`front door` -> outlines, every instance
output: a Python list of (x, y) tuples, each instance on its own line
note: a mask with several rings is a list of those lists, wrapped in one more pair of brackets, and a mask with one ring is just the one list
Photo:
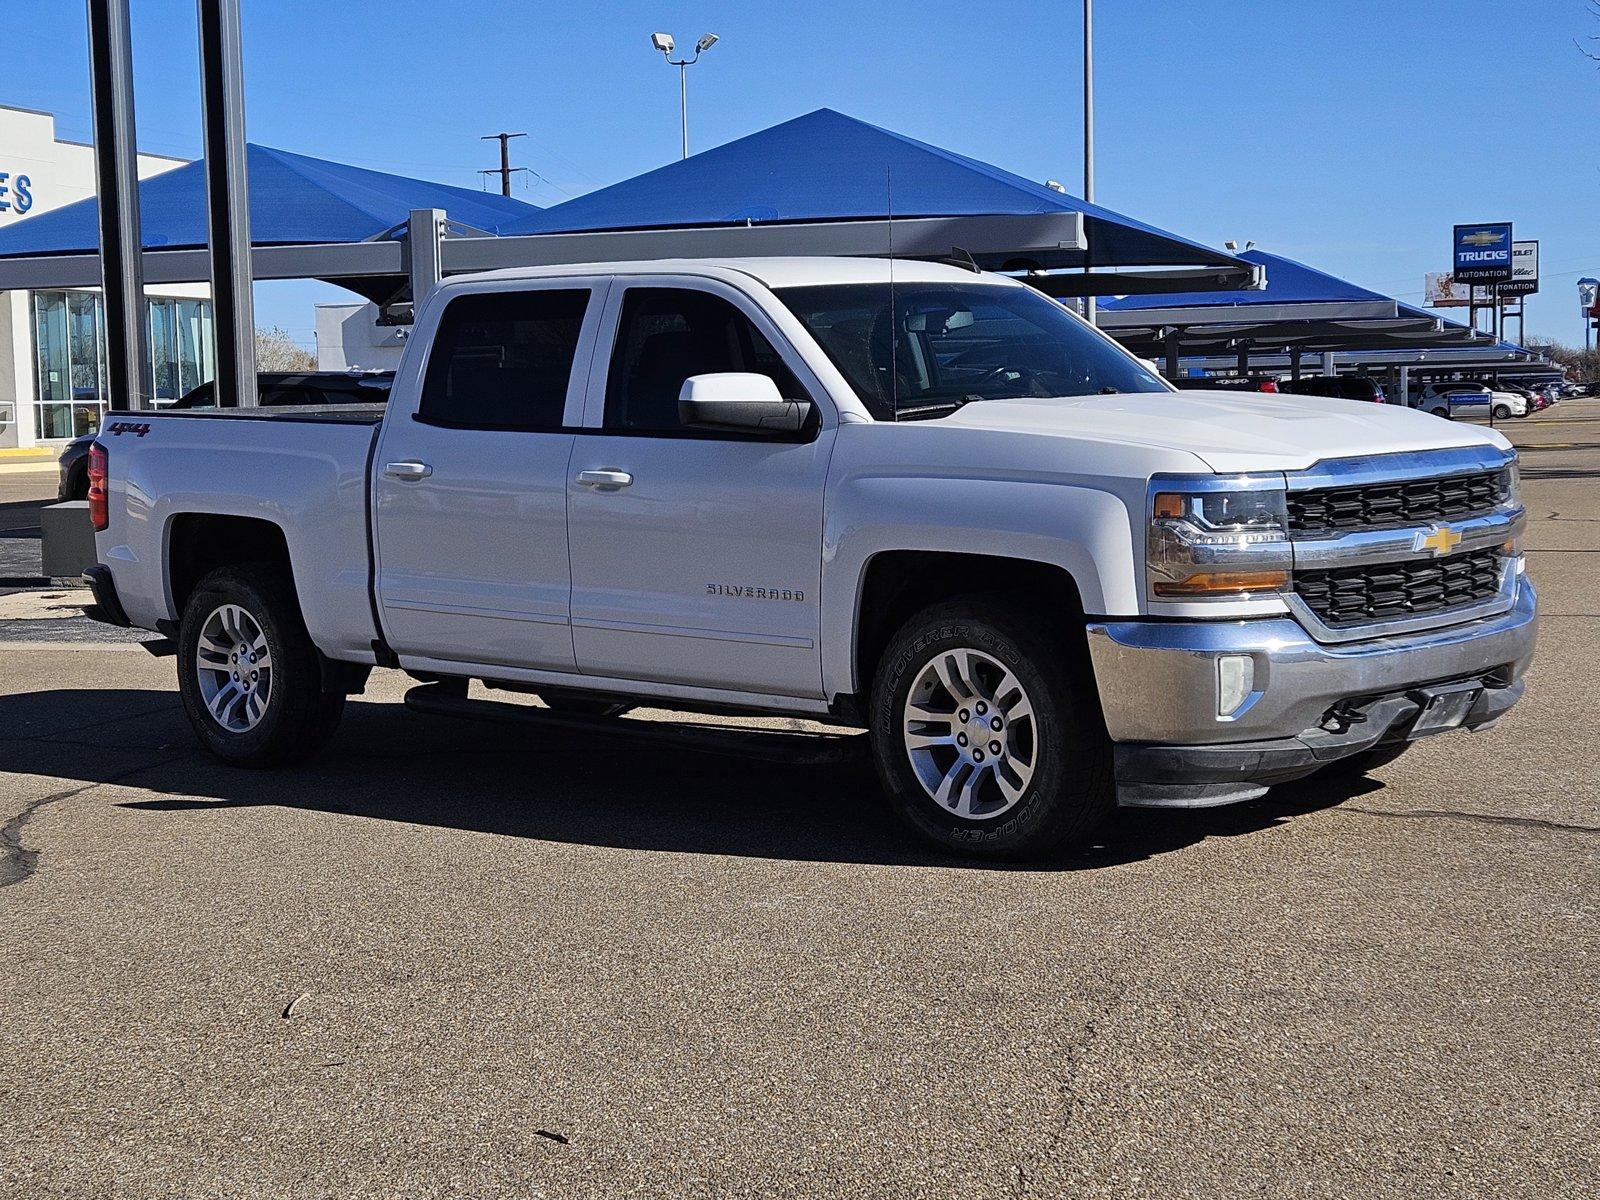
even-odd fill
[(579, 435), (569, 474), (569, 534), (571, 543), (573, 632), (578, 668), (588, 674), (811, 698), (822, 695), (819, 645), (823, 499), (833, 428), (813, 427), (801, 435), (775, 436), (708, 432), (681, 426), (677, 408), (679, 390), (690, 375), (751, 371), (772, 376), (786, 398), (809, 398), (790, 363), (805, 368), (791, 352), (780, 353), (781, 337), (756, 306), (721, 284), (615, 287), (611, 302), (616, 332), (605, 380), (602, 426)]
[(390, 411), (374, 462), (377, 589), (387, 641), (400, 657), (571, 671), (575, 664), (570, 627), (566, 481), (575, 438), (567, 427), (581, 411), (587, 368), (604, 301), (603, 285), (565, 280), (465, 291), (447, 301), (418, 387), (394, 390), (415, 397), (411, 411)]

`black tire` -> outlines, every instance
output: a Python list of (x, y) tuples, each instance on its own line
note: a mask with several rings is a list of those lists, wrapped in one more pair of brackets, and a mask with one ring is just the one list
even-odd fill
[[(1084, 644), (1006, 596), (971, 596), (935, 605), (912, 617), (895, 635), (881, 658), (873, 682), (868, 723), (876, 768), (890, 805), (914, 829), (945, 849), (978, 857), (1015, 860), (1044, 857), (1086, 837), (1115, 807), (1112, 754)], [(986, 819), (967, 819), (940, 805), (924, 787), (913, 768), (905, 740), (904, 708), (917, 679), (940, 652), (964, 648), (979, 651), (1010, 671), (1025, 690), (1035, 713), (1029, 737), (1033, 773), (1013, 805)], [(999, 799), (991, 768), (990, 779), (983, 786)]]
[(1321, 769), (1318, 774), (1328, 778), (1354, 780), (1361, 778), (1400, 758), (1410, 747), (1410, 743), (1403, 742), (1394, 745), (1377, 747), (1336, 761)]
[(1512, 414), (1509, 406), (1502, 404), (1494, 407), (1492, 415), (1497, 420), (1505, 420), (1510, 418)]
[(606, 717), (620, 716), (636, 706), (630, 703), (608, 700), (604, 698), (563, 693), (539, 693), (539, 698), (547, 708), (559, 714), (583, 716)]
[[(268, 767), (304, 761), (322, 749), (337, 728), (344, 710), (345, 695), (323, 692), (317, 652), (307, 632), (292, 585), (280, 570), (257, 564), (223, 567), (204, 577), (187, 600), (178, 636), (178, 675), (183, 704), (197, 736), (209, 752), (229, 764), (251, 767)], [(268, 698), (256, 724), (242, 731), (228, 728), (207, 709), (199, 672), (201, 634), (210, 618), (224, 605), (236, 605), (250, 615), (264, 636), (271, 666)]]

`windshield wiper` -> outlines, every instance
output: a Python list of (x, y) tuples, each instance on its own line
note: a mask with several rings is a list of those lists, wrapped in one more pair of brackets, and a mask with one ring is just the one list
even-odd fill
[(938, 415), (947, 415), (958, 410), (969, 402), (970, 398), (952, 399), (945, 400), (919, 405), (899, 407), (894, 411), (894, 419), (917, 418)]

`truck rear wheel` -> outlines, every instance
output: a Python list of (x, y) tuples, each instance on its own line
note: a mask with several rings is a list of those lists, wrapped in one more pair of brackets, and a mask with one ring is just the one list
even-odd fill
[(199, 739), (212, 754), (228, 763), (244, 766), (271, 766), (305, 760), (322, 748), (335, 731), (342, 716), (346, 696), (323, 692), (317, 652), (306, 630), (293, 589), (280, 572), (259, 564), (219, 568), (200, 581), (186, 603), (178, 637), (178, 666), (180, 690), (186, 712)]
[(892, 806), (910, 825), (944, 848), (988, 858), (1019, 859), (1044, 856), (1088, 835), (1115, 807), (1111, 752), (1086, 656), (1062, 635), (1007, 597), (973, 597), (932, 606), (911, 619), (892, 639), (875, 674), (870, 711), (871, 738), (877, 770)]

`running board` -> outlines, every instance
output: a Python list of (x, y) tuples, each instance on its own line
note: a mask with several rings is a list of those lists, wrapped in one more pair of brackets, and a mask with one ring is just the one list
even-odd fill
[(549, 709), (498, 701), (467, 698), (449, 689), (449, 682), (423, 684), (407, 691), (403, 701), (408, 708), (425, 714), (474, 719), (560, 731), (581, 732), (675, 749), (796, 765), (825, 765), (859, 761), (867, 756), (867, 734), (820, 734), (789, 731), (770, 732), (659, 721), (556, 713)]

